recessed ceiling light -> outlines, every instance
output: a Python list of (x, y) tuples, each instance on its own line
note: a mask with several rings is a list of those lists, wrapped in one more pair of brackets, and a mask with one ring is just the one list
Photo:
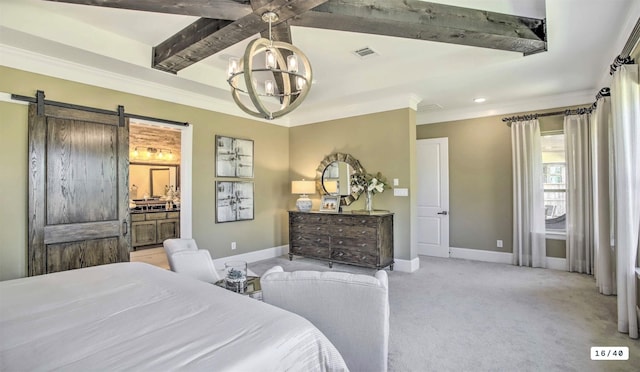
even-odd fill
[(473, 101), (476, 103), (482, 103), (486, 101), (486, 98), (478, 97), (480, 98), (475, 98)]

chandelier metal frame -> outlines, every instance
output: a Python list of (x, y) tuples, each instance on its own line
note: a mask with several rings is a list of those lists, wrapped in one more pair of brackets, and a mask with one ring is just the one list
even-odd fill
[[(271, 31), (272, 22), (278, 21), (278, 15), (270, 11), (262, 15), (262, 20), (269, 23), (269, 39), (259, 38), (252, 41), (248, 44), (243, 57), (238, 64), (238, 71), (230, 71), (227, 81), (231, 88), (232, 97), (238, 106), (245, 112), (253, 116), (260, 117), (270, 120), (286, 115), (298, 107), (308, 94), (311, 87), (312, 77), (312, 71), (311, 66), (305, 54), (298, 48), (288, 43), (272, 40)], [(282, 78), (282, 92), (269, 94), (259, 92), (253, 81), (253, 72), (266, 72), (279, 73)], [(272, 52), (275, 59), (275, 68), (254, 68), (254, 59), (256, 55), (268, 51)], [(287, 62), (282, 52), (285, 49), (297, 57), (297, 63), (304, 67), (303, 74), (297, 71), (290, 71), (287, 67)], [(269, 110), (260, 97), (275, 97), (280, 99), (280, 109), (275, 111)], [(241, 101), (240, 94), (248, 95), (256, 110), (252, 110)], [(246, 91), (239, 86), (239, 80), (242, 75), (246, 86)], [(295, 85), (296, 89), (291, 88)]]

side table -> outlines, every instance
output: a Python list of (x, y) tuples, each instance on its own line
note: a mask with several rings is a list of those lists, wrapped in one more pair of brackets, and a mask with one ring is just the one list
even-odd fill
[(247, 276), (247, 287), (244, 293), (240, 293), (233, 291), (230, 289), (226, 288), (225, 281), (224, 279), (217, 281), (215, 285), (229, 290), (235, 293), (245, 295), (258, 300), (262, 301), (262, 292), (260, 282), (260, 277), (256, 276)]

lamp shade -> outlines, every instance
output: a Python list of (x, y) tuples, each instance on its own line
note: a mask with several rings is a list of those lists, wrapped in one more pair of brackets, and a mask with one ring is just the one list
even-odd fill
[(292, 181), (291, 184), (292, 194), (314, 194), (315, 192), (315, 181), (307, 181), (304, 180), (300, 181)]

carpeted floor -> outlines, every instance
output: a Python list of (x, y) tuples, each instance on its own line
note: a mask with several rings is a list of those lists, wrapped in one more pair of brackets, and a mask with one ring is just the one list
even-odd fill
[[(640, 371), (640, 342), (617, 332), (616, 297), (599, 295), (592, 276), (551, 270), (526, 268), (508, 265), (453, 259), (445, 259), (420, 256), (420, 270), (413, 273), (389, 272), (390, 290), (390, 310), (389, 371)], [(297, 257), (291, 262), (284, 256), (250, 264), (251, 269), (259, 275), (274, 265), (282, 265), (285, 271), (304, 270), (330, 270), (325, 262)], [(630, 357), (628, 361), (590, 361), (591, 346), (628, 346)], [(335, 264), (332, 270), (368, 274), (373, 274), (375, 270)]]

